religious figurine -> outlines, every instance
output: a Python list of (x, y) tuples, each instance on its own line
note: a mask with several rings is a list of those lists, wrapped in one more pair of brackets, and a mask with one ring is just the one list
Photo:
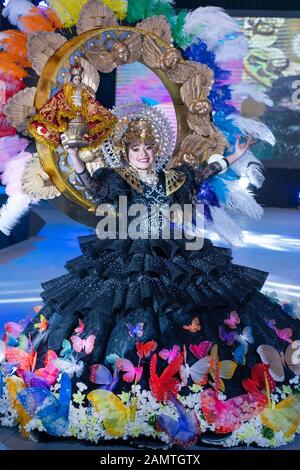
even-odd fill
[(54, 149), (61, 143), (60, 138), (61, 134), (66, 132), (70, 136), (69, 146), (92, 148), (98, 147), (102, 142), (108, 138), (116, 121), (116, 117), (95, 99), (92, 92), (82, 81), (83, 68), (80, 64), (76, 64), (71, 67), (71, 81), (63, 85), (61, 89), (44, 104), (37, 114), (30, 118), (28, 128), (29, 132), (35, 137), (37, 141), (48, 145)]

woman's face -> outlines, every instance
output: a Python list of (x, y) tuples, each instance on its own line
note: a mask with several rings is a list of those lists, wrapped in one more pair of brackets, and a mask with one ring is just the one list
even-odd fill
[(127, 151), (128, 162), (132, 165), (138, 169), (145, 170), (149, 168), (152, 164), (154, 160), (155, 156), (154, 154), (153, 147), (150, 143), (143, 143), (139, 141), (136, 141), (129, 144)]

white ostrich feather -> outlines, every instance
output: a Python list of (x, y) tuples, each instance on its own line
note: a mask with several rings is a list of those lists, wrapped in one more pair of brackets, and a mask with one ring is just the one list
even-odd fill
[(231, 40), (228, 39), (218, 44), (214, 50), (216, 57), (216, 63), (222, 63), (233, 60), (243, 59), (247, 55), (248, 51), (248, 40), (245, 35), (241, 35)]
[(252, 135), (256, 138), (267, 142), (273, 146), (276, 142), (275, 137), (269, 128), (263, 123), (250, 118), (246, 118), (237, 114), (231, 114), (226, 118), (234, 122), (235, 126), (239, 128), (241, 132), (247, 135)]
[(206, 7), (200, 7), (187, 15), (185, 20), (184, 31), (185, 35), (193, 35), (205, 41), (210, 50), (216, 46), (219, 40), (224, 38), (228, 34), (234, 32), (240, 32), (240, 28), (237, 22), (232, 18), (221, 8), (217, 7), (208, 6)]
[(240, 246), (243, 240), (243, 236), (242, 232), (240, 228), (237, 224), (230, 216), (223, 207), (210, 206), (210, 211), (213, 221), (214, 222), (209, 223), (209, 228), (216, 233), (223, 239), (227, 241), (231, 245), (236, 246)]
[(29, 209), (31, 201), (30, 197), (26, 194), (22, 193), (15, 193), (10, 196), (5, 204), (1, 207), (0, 212), (0, 231), (9, 236), (12, 230), (19, 221), (20, 219)]
[(8, 20), (12, 25), (19, 26), (18, 23), (20, 16), (27, 15), (29, 12), (34, 6), (34, 4), (33, 4), (27, 0), (9, 0), (9, 1), (5, 8), (3, 9), (2, 14), (5, 18), (6, 16)]
[(263, 172), (264, 167), (261, 161), (256, 158), (249, 149), (243, 156), (230, 166), (239, 176), (244, 177), (248, 177), (249, 183), (253, 184), (256, 188), (260, 188), (262, 185), (265, 179)]
[(228, 185), (229, 191), (226, 203), (222, 206), (231, 214), (235, 214), (237, 213), (245, 215), (250, 218), (257, 220), (261, 219), (263, 215), (263, 208), (257, 203), (252, 194), (249, 190), (239, 187), (239, 182), (231, 182)]
[(249, 98), (250, 98), (257, 102), (263, 103), (268, 106), (273, 106), (273, 102), (269, 96), (265, 93), (259, 90), (258, 87), (250, 83), (241, 83), (243, 82), (236, 84), (231, 86), (231, 92), (233, 100), (240, 98), (244, 99)]

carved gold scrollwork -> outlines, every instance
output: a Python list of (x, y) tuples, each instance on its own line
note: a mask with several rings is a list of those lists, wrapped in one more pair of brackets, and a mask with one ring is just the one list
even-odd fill
[[(222, 153), (227, 144), (226, 140), (213, 124), (211, 118), (211, 105), (208, 98), (213, 82), (213, 71), (204, 65), (183, 59), (180, 51), (173, 46), (170, 28), (164, 16), (152, 17), (137, 24), (135, 28), (126, 26), (119, 26), (115, 17), (106, 7), (95, 0), (90, 0), (83, 9), (77, 24), (78, 36), (64, 43), (57, 37), (52, 37), (52, 46), (55, 40), (61, 45), (48, 60), (41, 74), (35, 97), (34, 105), (37, 110), (46, 102), (54, 88), (58, 86), (57, 78), (62, 69), (70, 67), (70, 57), (79, 51), (82, 64), (90, 64), (93, 77), (89, 82), (90, 89), (94, 89), (98, 79), (96, 70), (105, 73), (111, 72), (118, 65), (132, 63), (138, 61), (144, 64), (157, 74), (168, 90), (172, 98), (177, 118), (177, 142), (173, 157), (168, 166), (168, 171), (173, 166), (185, 163), (195, 167), (207, 159), (213, 153)], [(88, 221), (85, 213), (95, 211), (95, 206), (92, 200), (87, 198), (83, 187), (78, 189), (63, 173), (59, 166), (57, 152), (37, 145), (40, 159), (44, 169), (62, 195), (63, 201), (58, 204), (75, 219), (91, 224), (91, 216)], [(91, 155), (86, 155), (86, 161), (93, 167)], [(41, 67), (44, 57), (37, 67)], [(74, 204), (80, 208), (74, 210)]]

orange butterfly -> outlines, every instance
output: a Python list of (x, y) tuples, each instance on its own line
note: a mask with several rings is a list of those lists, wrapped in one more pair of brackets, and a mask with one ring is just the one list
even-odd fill
[(185, 325), (184, 324), (183, 329), (188, 331), (192, 333), (195, 333), (201, 330), (202, 329), (202, 325), (201, 327), (199, 319), (198, 317), (194, 317), (190, 325)]
[(40, 329), (39, 330), (40, 333), (45, 332), (48, 328), (48, 321), (45, 317), (44, 315), (40, 314), (40, 322), (34, 324), (34, 328)]
[(18, 367), (22, 370), (27, 371), (31, 370), (32, 372), (35, 368), (37, 358), (37, 354), (38, 353), (33, 350), (29, 352), (29, 353), (22, 349), (15, 347), (7, 347), (6, 350), (6, 357), (8, 362), (14, 364), (18, 364)]
[(145, 343), (139, 342), (136, 343), (137, 353), (140, 358), (147, 357), (157, 348), (157, 343), (153, 340)]

